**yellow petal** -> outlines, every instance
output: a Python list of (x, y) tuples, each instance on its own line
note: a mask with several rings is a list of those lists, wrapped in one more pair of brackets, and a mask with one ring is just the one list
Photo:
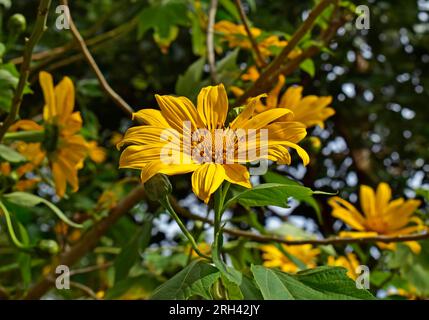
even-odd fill
[(289, 87), (283, 95), (278, 106), (283, 108), (287, 108), (293, 111), (297, 108), (294, 108), (297, 106), (302, 97), (302, 93), (303, 87), (299, 86), (291, 86), (293, 87)]
[(278, 81), (275, 87), (270, 91), (266, 100), (267, 107), (269, 108), (273, 108), (278, 106), (278, 100), (279, 94), (286, 80), (284, 76), (282, 75), (280, 75), (278, 79)]
[(268, 137), (270, 141), (277, 141), (279, 142), (284, 141), (288, 141), (293, 143), (297, 143), (303, 139), (307, 134), (305, 125), (299, 122), (276, 122), (267, 126), (268, 132)]
[(237, 184), (247, 188), (251, 188), (252, 187), (250, 181), (250, 175), (247, 169), (244, 165), (236, 164), (224, 164), (223, 167), (225, 171), (225, 179), (230, 182), (234, 184)]
[(37, 131), (45, 129), (44, 128), (44, 127), (31, 120), (24, 119), (16, 122), (9, 128), (9, 131), (25, 130), (26, 131), (33, 130)]
[(391, 198), (391, 189), (388, 184), (383, 182), (378, 185), (376, 192), (376, 203), (377, 209), (380, 213), (385, 211), (386, 208)]
[(197, 170), (193, 173), (192, 178), (192, 188), (197, 197), (202, 200), (206, 203), (208, 203), (211, 195), (216, 191), (225, 179), (225, 171), (222, 165), (213, 163), (206, 163), (199, 166)]
[(139, 122), (139, 123), (164, 128), (169, 128), (170, 126), (162, 114), (161, 111), (153, 109), (142, 109), (132, 114), (132, 119)]
[(403, 243), (403, 244), (407, 245), (411, 250), (413, 253), (417, 255), (418, 254), (421, 252), (421, 247), (419, 243), (415, 241), (407, 241)]
[(344, 237), (349, 238), (347, 237), (354, 238), (362, 238), (375, 237), (379, 235), (377, 232), (369, 232), (351, 231), (343, 231), (339, 233), (340, 238), (341, 237)]
[(266, 94), (261, 94), (256, 97), (249, 99), (246, 106), (242, 112), (231, 122), (230, 127), (233, 129), (238, 129), (242, 128), (245, 124), (253, 115), (255, 111), (255, 109), (258, 103), (260, 103), (260, 99), (267, 96)]
[(375, 215), (376, 214), (377, 214), (375, 210), (375, 195), (374, 190), (370, 187), (365, 185), (361, 185), (360, 190), (360, 201), (362, 209), (367, 218)]
[(75, 112), (66, 118), (60, 120), (62, 124), (61, 128), (60, 129), (60, 134), (64, 136), (73, 135), (79, 131), (82, 127), (82, 118), (80, 112)]
[(281, 143), (286, 146), (287, 146), (296, 150), (303, 163), (304, 166), (308, 165), (310, 161), (309, 155), (308, 154), (303, 148), (296, 144), (291, 142), (289, 142), (285, 141)]
[(215, 86), (210, 86), (202, 88), (198, 96), (197, 110), (202, 120), (208, 129), (211, 130), (218, 128), (222, 128), (225, 122), (227, 116), (228, 110), (228, 98), (223, 84)]
[(359, 225), (364, 226), (365, 224), (365, 220), (361, 214), (359, 212), (352, 204), (345, 200), (339, 197), (332, 197), (328, 200), (328, 204), (334, 209), (332, 210), (341, 209), (345, 209), (350, 213), (353, 218)]
[(156, 161), (152, 161), (146, 164), (143, 168), (141, 172), (141, 179), (142, 183), (144, 183), (158, 173), (162, 173), (168, 175), (184, 174), (195, 171), (199, 166), (195, 164), (187, 164), (189, 165), (184, 164), (176, 165), (166, 164), (161, 161), (157, 160)]
[(274, 109), (271, 109), (258, 114), (245, 123), (241, 126), (244, 129), (252, 129), (256, 130), (262, 128), (266, 126), (272, 122), (288, 114), (292, 113), (293, 112), (289, 110), (284, 108), (278, 108)]
[(60, 122), (63, 123), (72, 113), (74, 108), (75, 96), (75, 92), (73, 83), (69, 77), (64, 77), (60, 83), (56, 86), (54, 90), (56, 101), (56, 111)]
[(52, 75), (48, 73), (43, 71), (39, 73), (39, 81), (43, 92), (45, 103), (43, 114), (45, 121), (51, 121), (57, 114), (56, 105), (56, 101), (54, 91), (54, 87)]
[(155, 95), (156, 98), (161, 110), (162, 114), (171, 127), (180, 132), (184, 132), (185, 135), (190, 133), (184, 131), (184, 123), (189, 121), (191, 126), (192, 131), (206, 127), (198, 114), (196, 109), (192, 102), (188, 99), (184, 97), (177, 97), (165, 95), (166, 96)]

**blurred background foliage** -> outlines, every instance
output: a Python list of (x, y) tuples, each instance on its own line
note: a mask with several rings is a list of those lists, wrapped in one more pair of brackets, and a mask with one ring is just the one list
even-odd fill
[[(429, 162), (429, 111), (429, 1), (364, 1), (355, 4), (367, 4), (370, 9), (371, 30), (357, 30), (351, 22), (340, 28), (330, 46), (313, 58), (312, 67), (303, 68), (287, 78), (288, 82), (303, 84), (305, 94), (331, 95), (336, 115), (326, 121), (325, 129), (313, 128), (312, 135), (320, 139), (321, 145), (311, 147), (311, 165), (305, 169), (297, 160), (291, 167), (278, 167), (279, 172), (300, 181), (312, 189), (336, 192), (353, 203), (357, 201), (358, 186), (363, 183), (374, 186), (381, 181), (388, 182), (396, 196), (418, 197), (427, 201)], [(154, 93), (194, 95), (208, 78), (208, 68), (201, 59), (205, 54), (205, 28), (207, 20), (208, 1), (174, 0), (170, 1), (98, 0), (94, 1), (70, 1), (75, 22), (109, 83), (135, 109), (156, 107)], [(71, 34), (53, 27), (58, 16), (51, 9), (47, 30), (36, 49), (38, 59), (32, 66), (29, 94), (25, 95), (20, 117), (31, 118), (41, 113), (43, 97), (37, 81), (38, 71), (50, 71), (58, 82), (65, 75), (72, 77), (77, 89), (77, 105), (84, 118), (84, 134), (87, 139), (96, 140), (107, 150), (107, 160), (101, 164), (87, 163), (79, 173), (80, 190), (57, 204), (76, 221), (91, 224), (105, 216), (111, 208), (138, 183), (138, 173), (117, 169), (119, 153), (114, 145), (131, 123), (102, 92), (94, 75), (73, 43)], [(73, 281), (91, 288), (97, 298), (145, 298), (160, 284), (183, 268), (190, 259), (190, 248), (184, 245), (178, 228), (162, 210), (152, 203), (142, 203), (123, 218), (103, 237), (95, 250), (80, 261), (76, 269), (97, 265), (94, 271), (73, 275)], [(429, 244), (426, 240), (421, 254), (416, 257), (404, 246), (395, 252), (381, 252), (369, 245), (352, 246), (362, 262), (374, 269), (372, 291), (383, 297), (390, 286), (402, 288), (419, 296), (429, 295)], [(38, 1), (16, 0), (0, 0), (1, 22), (0, 54), (3, 63), (0, 67), (0, 119), (8, 108), (18, 74), (15, 68), (23, 49), (24, 38), (31, 32)], [(319, 224), (314, 211), (310, 206), (292, 201), (288, 210), (273, 207), (249, 211), (237, 206), (231, 223), (245, 229), (260, 224), (287, 234), (304, 231), (328, 236), (344, 227), (332, 218), (324, 198), (320, 198), (323, 225)], [(0, 228), (0, 292), (18, 296), (47, 271), (43, 268), (51, 258), (46, 252), (35, 255), (17, 252), (9, 246), (6, 233)], [(250, 0), (243, 1), (253, 26), (287, 37), (293, 33), (314, 5), (313, 1), (280, 1)], [(54, 239), (62, 251), (80, 238), (80, 231), (69, 228), (57, 220), (42, 207), (30, 208), (15, 207), (16, 218), (25, 228), (30, 241), (38, 242), (42, 239)], [(216, 39), (217, 61), (222, 80), (229, 86), (240, 76), (251, 57), (246, 51), (230, 51)], [(205, 215), (206, 208), (190, 193), (190, 178), (182, 176), (172, 178), (174, 193), (181, 205), (196, 214)], [(228, 243), (226, 251), (237, 253), (236, 265), (262, 262), (248, 241), (235, 240)], [(237, 12), (231, 0), (221, 0), (216, 21), (225, 19), (239, 23)], [(8, 30), (8, 20), (18, 12), (27, 18), (26, 30), (17, 37)], [(57, 201), (48, 183), (40, 183), (37, 190), (38, 195)], [(79, 289), (51, 292), (54, 297), (75, 298), (83, 295)], [(200, 226), (198, 222), (188, 221), (188, 227), (198, 234)], [(187, 69), (194, 63), (194, 69), (203, 69), (203, 77)], [(344, 251), (343, 245), (336, 250)]]

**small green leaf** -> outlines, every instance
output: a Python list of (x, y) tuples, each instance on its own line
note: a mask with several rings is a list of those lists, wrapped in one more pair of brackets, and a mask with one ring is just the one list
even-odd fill
[(138, 259), (140, 253), (145, 250), (149, 243), (150, 242), (152, 226), (152, 219), (148, 219), (144, 223), (142, 227), (136, 232), (129, 242), (124, 245), (120, 253), (115, 259), (114, 263), (115, 273), (115, 283), (127, 277), (130, 269)]
[(367, 290), (361, 289), (357, 289), (355, 282), (346, 275), (346, 269), (339, 267), (320, 267), (303, 271), (294, 275), (281, 272), (277, 270), (253, 265), (251, 269), (257, 283), (265, 300), (293, 300), (297, 299), (330, 300), (375, 299)]
[(199, 90), (202, 86), (201, 80), (202, 78), (205, 61), (205, 57), (201, 57), (201, 58), (192, 63), (183, 75), (180, 75), (176, 83), (175, 91), (177, 95), (185, 96), (190, 98), (191, 100), (195, 100)]
[(4, 195), (5, 199), (19, 206), (26, 207), (33, 207), (39, 204), (43, 204), (53, 211), (57, 216), (59, 218), (64, 222), (69, 225), (76, 228), (82, 228), (83, 226), (72, 221), (56, 206), (52, 203), (45, 199), (29, 193), (23, 192), (18, 191), (18, 192), (9, 193)]
[(182, 300), (197, 296), (207, 299), (213, 299), (210, 289), (214, 283), (221, 275), (215, 267), (200, 260), (196, 260), (192, 262), (185, 268), (155, 290), (151, 298), (154, 300), (172, 300), (177, 299)]
[(300, 65), (301, 70), (305, 71), (307, 73), (313, 78), (315, 75), (315, 65), (313, 61), (314, 60), (309, 59), (305, 59)]
[(22, 155), (13, 149), (5, 145), (1, 144), (0, 145), (0, 157), (9, 162), (13, 163), (22, 162), (26, 161), (26, 158)]

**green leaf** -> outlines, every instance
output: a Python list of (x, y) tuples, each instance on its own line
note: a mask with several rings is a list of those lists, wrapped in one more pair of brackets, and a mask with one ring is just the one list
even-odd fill
[[(13, 95), (19, 81), (19, 73), (16, 68), (16, 66), (10, 63), (6, 63), (8, 64), (0, 65), (0, 109), (4, 110), (8, 112), (11, 106)], [(26, 83), (23, 93), (26, 94), (32, 92), (28, 85)]]
[(176, 94), (179, 95), (188, 97), (192, 100), (196, 100), (195, 99), (199, 91), (202, 87), (201, 78), (202, 80), (203, 71), (205, 62), (205, 58), (201, 56), (201, 58), (192, 63), (183, 75), (180, 75), (176, 83), (175, 90)]
[(232, 0), (219, 0), (219, 4), (237, 21), (240, 21), (240, 16), (236, 6), (235, 5)]
[(192, 35), (192, 45), (193, 53), (198, 56), (204, 57), (206, 53), (206, 42), (205, 44), (206, 38), (205, 33), (202, 29), (201, 27), (199, 18), (197, 14), (190, 14)]
[(261, 292), (257, 286), (255, 281), (247, 276), (243, 276), (242, 282), (240, 286), (241, 291), (243, 295), (243, 299), (246, 300), (262, 300), (263, 298)]
[(5, 145), (1, 144), (0, 145), (0, 157), (9, 162), (13, 163), (22, 162), (26, 161), (26, 158), (22, 155), (13, 149)]
[(320, 267), (313, 269), (306, 270), (294, 275), (281, 272), (281, 271), (253, 265), (251, 269), (256, 282), (262, 293), (264, 299), (269, 300), (289, 300), (302, 299), (325, 300), (340, 300), (363, 299), (375, 299), (367, 290), (361, 289), (357, 289), (355, 282), (346, 275), (346, 269), (339, 267)]
[(305, 59), (300, 65), (301, 70), (305, 71), (307, 73), (313, 78), (315, 75), (315, 65), (312, 59)]
[[(303, 186), (298, 182), (282, 175), (281, 174), (270, 171), (268, 171), (263, 177), (266, 183), (278, 183), (286, 185), (301, 186)], [(306, 203), (312, 207), (315, 211), (320, 222), (322, 218), (320, 208), (317, 202), (313, 197), (311, 194), (310, 196), (302, 197), (301, 199), (295, 198), (295, 199)]]
[(170, 300), (177, 299), (181, 300), (196, 296), (206, 299), (212, 299), (212, 295), (210, 289), (214, 283), (220, 276), (220, 274), (216, 268), (200, 260), (195, 260), (169, 280), (156, 289), (150, 299), (157, 300)]
[(186, 1), (174, 0), (164, 1), (154, 2), (154, 4), (144, 9), (140, 12), (138, 28), (138, 38), (140, 39), (144, 34), (144, 33), (150, 29), (154, 29), (154, 38), (160, 47), (168, 47), (177, 36), (178, 32), (177, 26), (189, 26), (189, 18), (187, 14), (187, 10)]
[(83, 226), (72, 221), (56, 206), (52, 203), (45, 199), (29, 193), (17, 191), (12, 193), (6, 194), (3, 197), (7, 200), (19, 206), (26, 207), (33, 207), (39, 204), (44, 204), (56, 214), (58, 218), (67, 224), (73, 227), (78, 228), (82, 228)]
[(293, 197), (293, 198), (301, 201), (308, 200), (312, 197), (313, 191), (309, 188), (298, 185), (275, 183), (267, 183), (258, 185), (251, 189), (246, 189), (232, 197), (225, 206), (226, 207), (235, 202), (238, 202), (244, 206), (255, 207), (272, 205), (287, 208), (288, 206), (287, 201), (289, 197)]
[(115, 259), (114, 263), (115, 273), (115, 283), (127, 277), (130, 269), (134, 264), (137, 260), (141, 252), (145, 250), (149, 243), (150, 242), (152, 226), (152, 219), (148, 219), (144, 223), (142, 227), (136, 232), (129, 242), (124, 245), (120, 253)]
[(2, 5), (7, 9), (9, 9), (11, 6), (11, 0), (0, 0), (0, 5)]

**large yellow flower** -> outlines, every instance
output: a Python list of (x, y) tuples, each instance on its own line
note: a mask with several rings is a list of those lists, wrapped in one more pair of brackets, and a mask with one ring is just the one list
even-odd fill
[[(291, 112), (286, 109), (276, 109), (258, 114), (253, 114), (260, 97), (250, 99), (248, 104), (240, 114), (231, 122), (227, 124), (228, 100), (224, 85), (204, 87), (200, 92), (196, 109), (190, 100), (184, 97), (165, 96), (155, 95), (161, 111), (146, 108), (134, 114), (135, 118), (145, 125), (130, 128), (122, 141), (118, 144), (118, 148), (126, 146), (120, 158), (120, 167), (140, 169), (142, 182), (146, 181), (157, 173), (172, 175), (192, 172), (192, 188), (195, 194), (206, 203), (224, 180), (249, 188), (251, 187), (249, 173), (244, 163), (262, 159), (267, 159), (286, 164), (291, 163), (288, 147), (296, 150), (306, 166), (309, 161), (308, 153), (296, 144), (306, 136), (305, 126), (297, 122), (275, 122), (280, 118)], [(166, 154), (166, 149), (169, 156), (174, 154), (173, 161), (167, 161), (161, 157)]]
[(347, 275), (354, 280), (358, 277), (357, 269), (360, 264), (355, 254), (351, 253), (347, 253), (346, 256), (338, 256), (340, 257), (329, 256), (327, 261), (327, 265), (330, 266), (336, 266), (343, 267), (348, 270), (347, 271)]
[[(333, 197), (329, 199), (328, 204), (333, 208), (332, 215), (341, 220), (356, 231), (344, 231), (339, 234), (343, 237), (370, 237), (379, 235), (390, 236), (395, 236), (411, 234), (417, 231), (421, 231), (427, 229), (421, 219), (412, 215), (419, 206), (421, 201), (415, 199), (407, 200), (400, 198), (391, 201), (392, 196), (390, 186), (386, 183), (380, 183), (377, 188), (376, 193), (370, 186), (362, 185), (360, 188), (360, 198), (361, 208), (364, 214), (362, 214), (350, 203), (338, 197)], [(403, 242), (407, 245), (417, 254), (420, 250), (420, 245), (415, 241)], [(394, 250), (396, 247), (396, 243), (378, 243), (379, 248)]]
[[(260, 112), (275, 108), (286, 108), (292, 111), (294, 115), (294, 121), (301, 122), (306, 125), (307, 128), (317, 125), (323, 128), (324, 126), (324, 121), (335, 114), (335, 110), (329, 106), (332, 101), (332, 96), (320, 96), (312, 95), (302, 96), (303, 86), (292, 86), (286, 89), (283, 95), (280, 94), (286, 82), (286, 78), (282, 75), (280, 75), (277, 83), (273, 89), (268, 94), (265, 104), (259, 103), (255, 111)], [(255, 67), (251, 66), (246, 73), (242, 75), (242, 80), (254, 82), (260, 77), (259, 73)], [(239, 88), (233, 86), (232, 91), (234, 95), (239, 96), (243, 94), (243, 91)]]
[[(272, 268), (278, 268), (284, 272), (294, 273), (299, 271), (299, 267), (280, 250), (274, 245), (264, 245), (261, 246), (263, 262), (264, 266)], [(288, 253), (296, 258), (306, 265), (309, 268), (313, 268), (317, 266), (317, 257), (320, 253), (320, 249), (316, 248), (309, 244), (303, 245), (295, 245), (291, 246), (287, 245), (282, 245), (283, 249)]]
[(30, 162), (21, 169), (30, 171), (40, 164), (47, 155), (51, 166), (53, 178), (56, 188), (56, 192), (59, 197), (63, 197), (65, 193), (67, 181), (71, 186), (73, 191), (77, 191), (79, 186), (77, 173), (78, 169), (82, 167), (82, 162), (87, 155), (88, 149), (87, 143), (83, 137), (78, 134), (82, 126), (82, 119), (79, 112), (73, 112), (75, 100), (75, 96), (74, 85), (70, 78), (66, 77), (56, 86), (54, 87), (52, 76), (46, 72), (40, 72), (39, 79), (43, 91), (45, 102), (43, 113), (44, 122), (42, 126), (31, 120), (23, 120), (19, 121), (13, 126), (12, 130), (45, 130), (45, 138), (43, 143), (19, 143), (17, 148)]

